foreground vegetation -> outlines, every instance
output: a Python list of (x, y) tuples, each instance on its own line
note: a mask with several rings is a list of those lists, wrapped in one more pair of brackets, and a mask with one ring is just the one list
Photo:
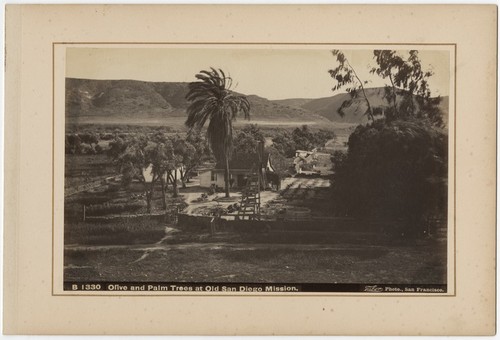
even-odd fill
[(416, 244), (395, 243), (386, 239), (363, 233), (354, 235), (323, 233), (312, 234), (307, 232), (285, 233), (250, 234), (218, 233), (214, 238), (206, 234), (190, 234), (178, 230), (172, 236), (159, 243), (154, 244), (115, 246), (71, 246), (65, 248), (65, 281), (113, 281), (204, 282), (258, 282), (367, 283), (382, 283), (441, 284), (446, 283), (446, 242), (427, 242)]
[(443, 122), (443, 115), (439, 107), (440, 97), (432, 97), (428, 80), (433, 73), (423, 69), (417, 51), (411, 50), (404, 56), (396, 51), (386, 50), (373, 50), (374, 58), (377, 64), (370, 72), (390, 81), (385, 88), (384, 98), (387, 104), (382, 107), (373, 105), (365, 93), (364, 82), (357, 74), (342, 51), (334, 50), (333, 54), (337, 61), (337, 67), (329, 71), (331, 75), (336, 81), (335, 89), (346, 87), (351, 96), (339, 109), (339, 114), (344, 114), (344, 109), (353, 105), (360, 105), (369, 119), (369, 123), (358, 126), (349, 138), (347, 154), (334, 153), (334, 176), (332, 188), (332, 208), (344, 215), (376, 219), (385, 218), (399, 218), (407, 236), (414, 237), (419, 234), (426, 220), (431, 219), (447, 220), (448, 134)]

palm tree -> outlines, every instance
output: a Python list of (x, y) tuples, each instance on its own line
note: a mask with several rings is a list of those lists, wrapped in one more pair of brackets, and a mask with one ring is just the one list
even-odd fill
[(221, 69), (217, 70), (213, 68), (209, 71), (203, 70), (196, 74), (197, 81), (189, 83), (188, 87), (189, 91), (186, 95), (186, 99), (191, 102), (187, 110), (188, 117), (185, 124), (190, 129), (194, 128), (201, 129), (209, 119), (207, 131), (207, 135), (210, 147), (216, 159), (218, 164), (225, 167), (224, 177), (226, 197), (229, 197), (229, 162), (232, 151), (233, 133), (232, 121), (235, 120), (238, 113), (243, 113), (245, 118), (249, 119), (250, 104), (245, 96), (238, 95), (231, 90), (232, 80), (228, 75), (227, 77)]

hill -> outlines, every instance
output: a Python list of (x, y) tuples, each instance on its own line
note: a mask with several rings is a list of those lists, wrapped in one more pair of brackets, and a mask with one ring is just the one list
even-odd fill
[[(343, 102), (350, 99), (350, 94), (346, 93), (342, 93), (330, 97), (326, 97), (315, 99), (287, 99), (274, 101), (279, 103), (293, 106), (296, 105), (311, 112), (322, 116), (333, 122), (358, 124), (367, 122), (368, 120), (364, 113), (367, 107), (363, 96), (359, 95), (350, 108), (346, 109), (346, 114), (343, 118), (338, 114), (338, 110)], [(369, 88), (364, 90), (372, 107), (386, 107), (389, 105), (384, 98), (385, 89), (382, 87), (377, 88)], [(444, 121), (447, 122), (448, 112), (448, 97), (442, 97), (440, 105), (444, 115)]]
[(307, 98), (291, 98), (289, 99), (273, 100), (273, 102), (286, 106), (298, 107), (303, 108), (305, 104), (315, 99)]
[[(66, 117), (69, 124), (87, 123), (112, 123), (116, 124), (153, 123), (173, 123), (182, 125), (185, 119), (188, 103), (185, 98), (188, 88), (188, 83), (172, 82), (152, 82), (129, 80), (97, 80), (66, 78)], [(330, 124), (327, 118), (300, 107), (283, 105), (255, 95), (247, 95), (251, 108), (251, 120), (263, 123), (289, 123)]]
[[(168, 124), (178, 126), (183, 126), (185, 120), (188, 103), (185, 98), (188, 88), (188, 83), (174, 82), (151, 82), (131, 80), (99, 80), (66, 78), (66, 119), (69, 124), (94, 123), (117, 124)], [(363, 96), (357, 98), (354, 105), (347, 109), (343, 118), (337, 112), (342, 103), (350, 98), (349, 93), (341, 93), (334, 96), (314, 99), (302, 98), (294, 98), (279, 100), (271, 100), (255, 95), (246, 95), (251, 105), (251, 122), (260, 124), (281, 125), (317, 124), (326, 126), (335, 123), (358, 124), (367, 122), (367, 117), (363, 114), (367, 108)], [(365, 90), (372, 106), (388, 106), (384, 96), (384, 88), (370, 88)], [(448, 97), (443, 97), (440, 105), (444, 113), (444, 119), (447, 123), (448, 111)], [(239, 123), (245, 122), (240, 118)]]

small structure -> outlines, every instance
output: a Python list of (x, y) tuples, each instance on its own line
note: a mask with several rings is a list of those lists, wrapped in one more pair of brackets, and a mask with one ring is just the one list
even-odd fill
[[(255, 172), (260, 173), (261, 181), (261, 188), (266, 188), (268, 183), (266, 173), (275, 173), (269, 153), (263, 151), (262, 159), (259, 159), (258, 153), (250, 154), (234, 154), (229, 163), (229, 179), (231, 188), (242, 188), (246, 186), (249, 178)], [(218, 164), (213, 168), (200, 171), (199, 175), (201, 187), (208, 187), (215, 186), (220, 188), (224, 188), (224, 167)]]
[(304, 171), (313, 171), (315, 167), (316, 159), (316, 149), (312, 150), (314, 151), (310, 151), (298, 150), (296, 151), (294, 161), (293, 161), (296, 173), (300, 174)]

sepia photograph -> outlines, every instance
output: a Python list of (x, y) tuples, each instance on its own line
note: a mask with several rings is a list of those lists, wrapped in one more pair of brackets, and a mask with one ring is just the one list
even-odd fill
[(232, 335), (443, 336), (496, 334), (497, 7), (493, 5), (167, 5), (9, 5), (5, 6), (5, 54), (3, 306), (2, 333), (24, 335)]
[(449, 195), (449, 128), (449, 109), (453, 50), (450, 46), (216, 45), (191, 46), (67, 46), (65, 63), (64, 248), (64, 291), (86, 291), (295, 293), (299, 292), (352, 293), (450, 293), (449, 213), (454, 197)]

